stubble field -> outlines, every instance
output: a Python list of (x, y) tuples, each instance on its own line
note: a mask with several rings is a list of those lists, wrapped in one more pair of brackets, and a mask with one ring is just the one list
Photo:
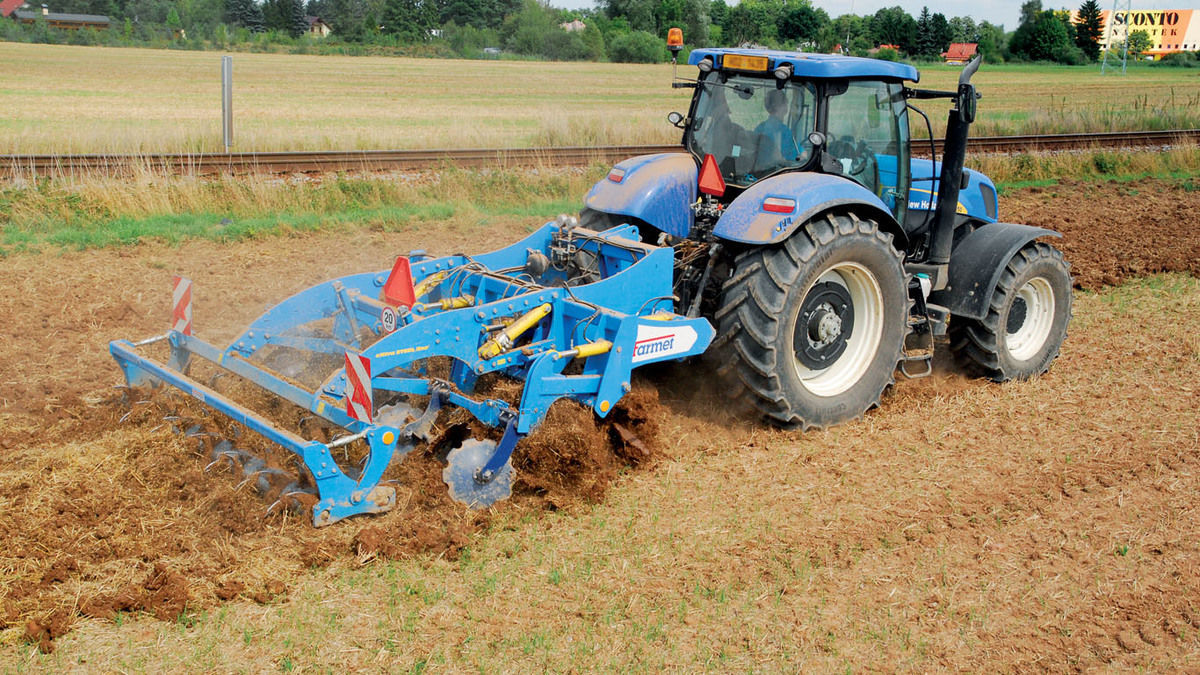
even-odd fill
[(1070, 670), (1095, 666), (1170, 669), (1197, 665), (1200, 646), (1200, 531), (1196, 514), (1200, 356), (1199, 194), (1179, 180), (1145, 180), (1122, 184), (1079, 183), (1017, 191), (1005, 201), (1011, 220), (1058, 227), (1079, 288), (1070, 338), (1050, 373), (1031, 382), (999, 385), (964, 378), (943, 360), (932, 378), (898, 383), (878, 412), (824, 433), (782, 432), (734, 417), (704, 364), (657, 369), (641, 379), (631, 419), (649, 448), (649, 456), (611, 455), (580, 440), (592, 434), (569, 412), (555, 420), (559, 434), (519, 461), (517, 497), (489, 514), (468, 513), (446, 498), (436, 457), (416, 452), (393, 471), (405, 494), (398, 512), (317, 530), (291, 516), (263, 516), (267, 504), (223, 471), (205, 473), (206, 453), (170, 429), (175, 414), (233, 432), (168, 396), (121, 398), (106, 341), (154, 334), (165, 324), (172, 271), (197, 281), (197, 332), (216, 341), (227, 339), (268, 304), (315, 282), (352, 271), (386, 266), (395, 252), (419, 246), (438, 252), (481, 249), (513, 240), (538, 222), (521, 218), (448, 229), (423, 224), (399, 233), (362, 230), (263, 238), (231, 244), (204, 242), (10, 255), (0, 266), (3, 406), (0, 418), (1, 581), (0, 658), (13, 668), (129, 670), (528, 669), (964, 669)]

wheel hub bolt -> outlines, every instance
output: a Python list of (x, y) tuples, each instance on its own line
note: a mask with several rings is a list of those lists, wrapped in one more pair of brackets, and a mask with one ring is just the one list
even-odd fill
[(810, 315), (809, 328), (809, 336), (811, 341), (818, 345), (826, 344), (837, 338), (841, 334), (842, 320), (828, 304), (824, 304)]

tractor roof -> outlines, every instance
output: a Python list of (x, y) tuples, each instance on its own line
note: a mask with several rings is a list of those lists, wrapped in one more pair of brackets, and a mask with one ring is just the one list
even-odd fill
[(911, 65), (881, 60), (846, 56), (761, 49), (742, 49), (705, 48), (691, 50), (688, 64), (695, 65), (706, 57), (712, 57), (715, 68), (722, 69), (725, 55), (738, 55), (766, 57), (769, 62), (765, 71), (770, 72), (783, 63), (792, 63), (794, 76), (805, 79), (822, 78), (863, 78), (919, 81), (919, 72)]

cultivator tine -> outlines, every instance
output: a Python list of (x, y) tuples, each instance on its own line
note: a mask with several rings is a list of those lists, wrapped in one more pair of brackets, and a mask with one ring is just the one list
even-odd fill
[(247, 451), (233, 447), (229, 440), (223, 440), (214, 445), (211, 455), (212, 461), (203, 468), (206, 472), (223, 461), (227, 463), (231, 472), (241, 471), (243, 478), (235, 488), (239, 490), (247, 484), (252, 484), (260, 494), (268, 494), (274, 486), (284, 482), (279, 479), (286, 479), (290, 481), (284, 489), (285, 490), (298, 485), (294, 475), (282, 469), (270, 466), (261, 458)]
[(123, 423), (134, 413), (133, 406), (147, 404), (151, 401), (147, 400), (141, 400), (131, 403), (131, 409), (120, 418), (119, 419), (118, 423)]
[(422, 415), (404, 428), (405, 432), (413, 437), (425, 442), (429, 441), (433, 424), (441, 407), (444, 394), (442, 388), (437, 388), (432, 393), (427, 408)]
[(212, 461), (204, 467), (205, 473), (214, 466), (224, 460), (228, 461), (231, 470), (236, 466), (237, 456), (241, 451), (234, 449), (230, 440), (223, 440), (215, 444), (210, 455)]
[(241, 464), (242, 471), (245, 478), (237, 485), (238, 490), (253, 477), (269, 468), (264, 460), (243, 450), (242, 454), (245, 458)]
[(163, 422), (169, 423), (172, 431), (176, 433), (180, 433), (182, 431), (177, 423), (183, 419), (176, 415), (168, 415), (163, 417)]
[(294, 512), (300, 512), (304, 510), (304, 504), (299, 498), (302, 494), (314, 499), (318, 497), (315, 490), (300, 487), (298, 483), (291, 483), (282, 490), (280, 496), (269, 506), (263, 516), (268, 518), (276, 508), (286, 504), (288, 509)]
[(244, 484), (252, 482), (259, 493), (264, 495), (270, 492), (273, 486), (270, 477), (277, 477), (291, 479), (294, 484), (294, 476), (284, 470), (272, 467), (264, 467), (255, 471), (248, 473), (247, 476), (237, 487), (239, 490)]

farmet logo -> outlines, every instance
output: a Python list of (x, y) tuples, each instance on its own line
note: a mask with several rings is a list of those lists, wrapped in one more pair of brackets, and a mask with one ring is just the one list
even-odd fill
[(654, 355), (659, 353), (668, 352), (674, 347), (675, 336), (673, 334), (637, 343), (635, 349), (635, 357), (645, 357)]

